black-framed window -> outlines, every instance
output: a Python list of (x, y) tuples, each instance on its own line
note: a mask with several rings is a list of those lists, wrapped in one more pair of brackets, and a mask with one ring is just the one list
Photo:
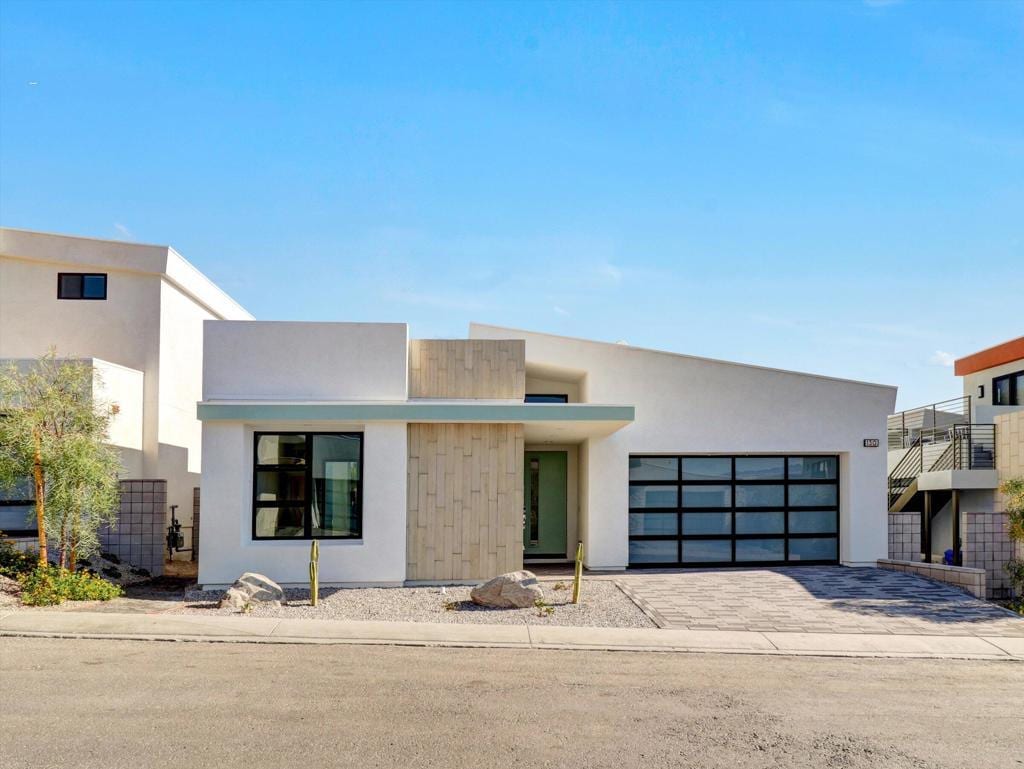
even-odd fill
[(526, 393), (525, 400), (526, 403), (548, 403), (563, 404), (568, 403), (568, 394), (531, 393)]
[(798, 455), (672, 456), (632, 455), (629, 460), (629, 564), (634, 567), (811, 564), (837, 564), (839, 557), (839, 457), (834, 455)]
[(356, 432), (332, 433), (298, 432), (256, 432), (254, 437), (253, 506), (253, 539), (358, 539), (362, 537), (362, 488), (363, 434)]
[(992, 382), (992, 405), (1021, 405), (1024, 398), (1024, 370), (994, 378)]
[(107, 300), (107, 273), (74, 273), (60, 272), (58, 276), (58, 299), (79, 300)]
[(0, 531), (9, 536), (37, 536), (37, 526), (35, 514), (35, 502), (34, 483), (31, 478), (25, 478), (11, 487), (5, 488), (0, 488)]

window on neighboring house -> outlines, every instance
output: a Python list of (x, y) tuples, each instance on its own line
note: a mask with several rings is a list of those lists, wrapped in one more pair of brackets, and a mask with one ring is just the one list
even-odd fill
[(525, 397), (525, 403), (568, 403), (568, 398), (567, 394), (547, 394), (527, 393)]
[(992, 379), (992, 399), (993, 405), (1022, 405), (1021, 400), (1024, 396), (1024, 371), (1020, 371)]
[(362, 433), (256, 433), (254, 437), (253, 514), (253, 539), (357, 539), (362, 537)]
[(37, 532), (37, 525), (35, 515), (35, 498), (33, 481), (29, 478), (22, 481), (10, 488), (0, 488), (0, 531), (9, 536), (35, 536)]
[(100, 273), (58, 273), (58, 299), (86, 300), (105, 300), (107, 296), (107, 275)]

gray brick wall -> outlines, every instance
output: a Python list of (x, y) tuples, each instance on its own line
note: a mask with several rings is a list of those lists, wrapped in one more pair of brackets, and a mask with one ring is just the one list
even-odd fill
[(167, 484), (165, 480), (149, 479), (120, 481), (121, 498), (119, 519), (116, 527), (102, 529), (99, 534), (102, 552), (114, 554), (124, 563), (146, 569), (154, 576), (163, 574), (167, 507)]
[(902, 511), (898, 513), (890, 513), (888, 517), (888, 544), (889, 558), (898, 561), (921, 561), (921, 551), (920, 512)]
[(963, 566), (986, 570), (987, 598), (996, 599), (1008, 598), (1010, 594), (1010, 583), (1003, 567), (1013, 556), (1013, 545), (1008, 536), (1006, 528), (1007, 516), (1002, 512), (968, 512), (963, 515), (961, 523), (961, 533), (963, 544)]

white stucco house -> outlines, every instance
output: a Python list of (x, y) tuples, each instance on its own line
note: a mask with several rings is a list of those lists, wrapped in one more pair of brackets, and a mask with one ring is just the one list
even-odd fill
[(380, 584), (472, 582), (534, 562), (568, 560), (581, 540), (588, 569), (613, 571), (642, 567), (829, 564), (868, 566), (887, 556), (886, 419), (896, 403), (893, 387), (472, 323), (467, 340), (410, 340), (406, 324), (209, 321), (205, 324), (202, 402), (203, 508), (199, 581), (208, 587), (228, 584), (249, 569), (286, 584), (305, 583), (310, 540), (319, 539), (322, 584)]
[[(110, 442), (120, 450), (124, 477), (167, 480), (167, 505), (177, 505), (179, 518), (187, 526), (191, 519), (194, 489), (198, 487), (201, 462), (201, 426), (195, 415), (195, 402), (201, 398), (203, 322), (207, 320), (242, 320), (252, 318), (241, 306), (170, 247), (85, 238), (0, 228), (0, 361), (34, 360), (54, 346), (59, 355), (84, 359), (91, 363), (101, 384), (96, 397), (117, 404), (118, 410), (111, 426)], [(26, 515), (28, 500), (16, 499), (7, 491), (0, 500), (0, 529), (9, 534), (33, 534), (34, 524)]]

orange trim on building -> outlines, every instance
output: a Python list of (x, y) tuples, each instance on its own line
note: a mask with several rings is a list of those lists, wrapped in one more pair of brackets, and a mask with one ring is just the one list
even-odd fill
[(986, 349), (956, 360), (954, 366), (955, 375), (964, 376), (1018, 360), (1024, 359), (1024, 336)]

